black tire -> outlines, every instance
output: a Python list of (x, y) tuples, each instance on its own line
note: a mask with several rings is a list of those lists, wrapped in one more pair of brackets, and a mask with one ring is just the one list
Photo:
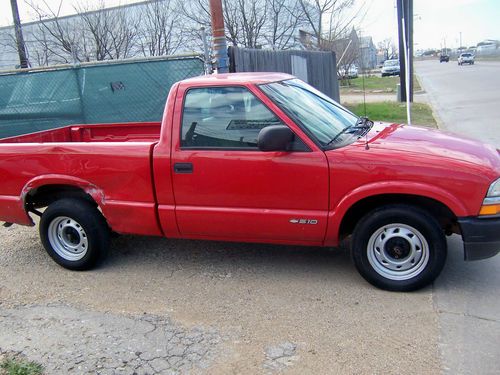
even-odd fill
[[(360, 274), (370, 283), (382, 289), (393, 291), (413, 291), (424, 287), (433, 282), (443, 269), (447, 254), (447, 246), (445, 236), (436, 219), (426, 211), (414, 206), (400, 204), (381, 207), (369, 213), (360, 220), (354, 230), (352, 242), (352, 257), (355, 265)], [(396, 268), (401, 268), (404, 263), (404, 268), (400, 270)]]
[(93, 203), (81, 199), (66, 198), (56, 201), (47, 207), (41, 218), (39, 230), (42, 243), (47, 252), (55, 262), (65, 268), (72, 270), (87, 270), (93, 268), (106, 256), (108, 248), (110, 231), (104, 218), (97, 208)]

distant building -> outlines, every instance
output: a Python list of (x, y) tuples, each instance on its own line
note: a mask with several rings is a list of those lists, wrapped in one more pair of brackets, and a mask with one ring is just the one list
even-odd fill
[(321, 40), (319, 48), (318, 45), (317, 38), (311, 33), (301, 30), (299, 32), (299, 40), (302, 48), (310, 50), (330, 50), (336, 53), (338, 63), (343, 66), (348, 66), (352, 64), (356, 64), (362, 69), (374, 69), (377, 65), (377, 50), (374, 44), (371, 36), (359, 37), (354, 27), (346, 38), (340, 38), (333, 41)]
[(499, 41), (493, 40), (486, 40), (477, 44), (476, 50), (476, 54), (479, 55), (487, 55), (496, 54), (500, 51), (498, 51), (500, 43)]
[(362, 69), (374, 69), (377, 65), (377, 50), (374, 44), (371, 36), (359, 37), (359, 47), (360, 51), (359, 56), (359, 64)]

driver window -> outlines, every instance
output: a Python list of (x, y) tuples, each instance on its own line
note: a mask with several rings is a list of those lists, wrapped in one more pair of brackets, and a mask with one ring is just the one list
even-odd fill
[(210, 87), (190, 89), (185, 96), (182, 126), (181, 147), (194, 148), (257, 148), (257, 137), (262, 128), (272, 125), (279, 125), (283, 123), (263, 104), (250, 92), (245, 87)]

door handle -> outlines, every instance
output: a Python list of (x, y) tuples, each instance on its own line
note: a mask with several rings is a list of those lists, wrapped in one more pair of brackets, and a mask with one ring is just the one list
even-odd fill
[(174, 166), (174, 171), (175, 173), (184, 174), (188, 174), (193, 172), (193, 167), (192, 163), (175, 163)]

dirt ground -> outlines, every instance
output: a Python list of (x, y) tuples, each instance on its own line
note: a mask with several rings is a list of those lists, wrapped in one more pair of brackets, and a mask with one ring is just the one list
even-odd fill
[(429, 288), (415, 293), (391, 293), (375, 289), (359, 276), (345, 251), (330, 249), (175, 240), (147, 237), (123, 236), (113, 240), (110, 255), (102, 266), (93, 271), (73, 272), (61, 268), (48, 257), (41, 245), (35, 228), (14, 226), (0, 229), (0, 352), (19, 353), (43, 364), (49, 373), (158, 373), (256, 374), (277, 372), (290, 374), (319, 373), (369, 374), (436, 373), (440, 371), (437, 318)]

